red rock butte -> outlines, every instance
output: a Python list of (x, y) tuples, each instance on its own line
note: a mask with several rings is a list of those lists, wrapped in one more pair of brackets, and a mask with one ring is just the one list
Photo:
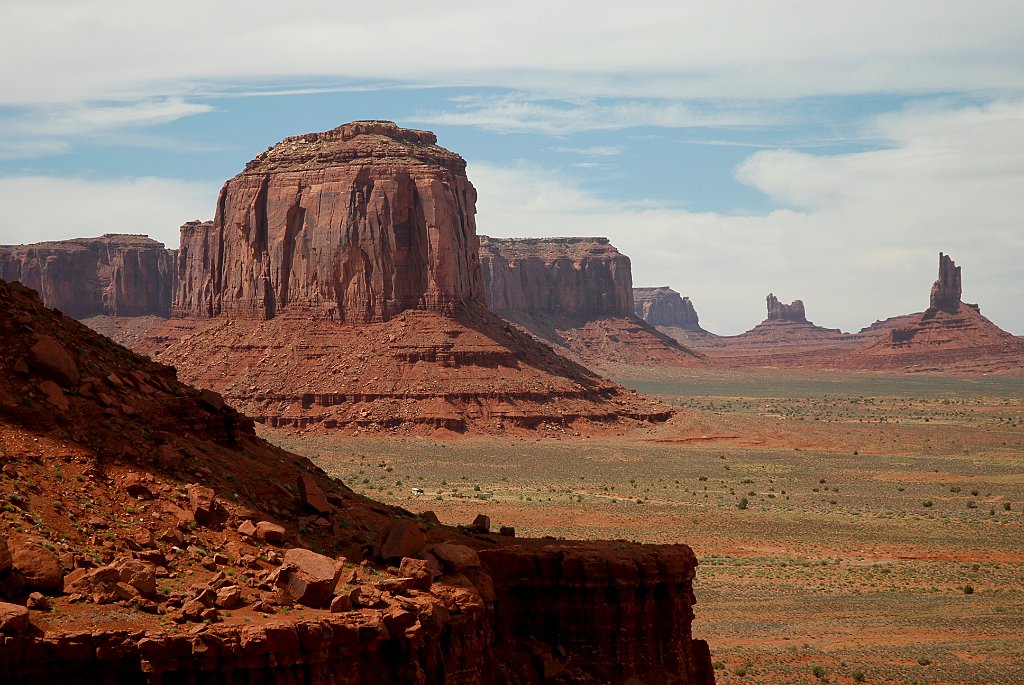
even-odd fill
[(559, 351), (588, 366), (602, 369), (614, 366), (695, 366), (703, 363), (703, 357), (656, 330), (635, 315), (630, 260), (602, 237), (511, 238), (501, 239), (480, 236), (480, 258), (489, 306), (499, 315), (517, 324), (544, 341), (555, 345)]
[(412, 429), (418, 427), (501, 431), (511, 427), (665, 420), (670, 409), (607, 381), (510, 326), (487, 309), (474, 220), (476, 193), (466, 176), (462, 157), (436, 145), (433, 133), (402, 129), (389, 122), (354, 122), (326, 132), (288, 138), (258, 156), (222, 187), (214, 220), (183, 225), (173, 321), (154, 329), (136, 348), (177, 366), (185, 380), (222, 392), (251, 416), (274, 426)]
[(450, 313), (460, 304), (483, 300), (474, 221), (476, 193), (465, 174), (464, 159), (438, 145), (431, 132), (404, 129), (385, 121), (362, 121), (341, 126), (326, 132), (290, 137), (257, 156), (221, 189), (213, 223), (188, 223), (182, 230), (175, 315), (202, 317), (224, 314), (237, 318), (269, 319), (284, 312), (300, 312), (339, 321), (366, 322), (387, 320), (402, 311), (415, 308)]

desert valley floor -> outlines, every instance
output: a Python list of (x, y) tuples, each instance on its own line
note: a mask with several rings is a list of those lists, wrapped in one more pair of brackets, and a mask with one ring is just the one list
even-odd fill
[(846, 375), (773, 371), (676, 371), (672, 378), (615, 378), (640, 391), (657, 395), (679, 411), (670, 422), (633, 432), (581, 437), (555, 429), (508, 438), (460, 437), (443, 432), (431, 437), (348, 436), (260, 430), (269, 440), (308, 457), (358, 491), (417, 512), (433, 510), (445, 524), (468, 524), (479, 512), (523, 535), (688, 543), (699, 557), (695, 632), (710, 642), (718, 682), (1024, 683), (1024, 416), (1024, 377), (987, 377)]

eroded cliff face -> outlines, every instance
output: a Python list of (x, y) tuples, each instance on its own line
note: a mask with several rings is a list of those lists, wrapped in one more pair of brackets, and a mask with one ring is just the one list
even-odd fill
[(481, 236), (480, 259), (490, 307), (501, 316), (517, 324), (539, 338), (557, 346), (561, 352), (589, 367), (609, 372), (620, 366), (691, 366), (703, 363), (703, 356), (694, 352), (635, 316), (630, 261), (604, 238), (528, 238), (498, 239)]
[(604, 238), (528, 238), (498, 239), (480, 235), (480, 257), (488, 304), (493, 311), (504, 317), (518, 313), (561, 316), (584, 320), (612, 316), (624, 317), (633, 315), (632, 281), (630, 261)]
[(683, 297), (671, 288), (666, 286), (650, 288), (633, 288), (634, 314), (649, 324), (655, 326), (673, 327), (697, 331), (703, 331), (699, 324), (699, 317), (689, 297)]
[(436, 145), (436, 137), (431, 132), (403, 129), (388, 121), (364, 121), (344, 125), (329, 131), (290, 137), (259, 155), (221, 189), (214, 222), (187, 224), (182, 230), (179, 263), (179, 282), (173, 310), (177, 316), (209, 317), (224, 314), (236, 318), (269, 319), (285, 312), (307, 313), (337, 321), (359, 322), (384, 321), (406, 309), (425, 309), (452, 314), (460, 304), (484, 299), (474, 222), (476, 192), (466, 177), (464, 159)]
[(46, 304), (79, 319), (101, 315), (121, 317), (152, 316), (169, 317), (176, 280), (175, 251), (166, 249), (163, 244), (142, 235), (107, 234), (96, 238), (86, 238), (13, 246), (0, 246), (0, 279), (20, 282), (38, 291)]
[(795, 300), (789, 304), (782, 303), (771, 293), (766, 297), (767, 309), (767, 321), (788, 321), (802, 323), (808, 323), (805, 314), (804, 303), (800, 300)]

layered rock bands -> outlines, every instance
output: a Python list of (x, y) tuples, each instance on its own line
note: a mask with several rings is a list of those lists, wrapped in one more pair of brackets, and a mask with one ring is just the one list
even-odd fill
[[(153, 331), (136, 347), (178, 367), (185, 379), (222, 392), (247, 412), (272, 425), (309, 427), (489, 429), (617, 421), (623, 419), (664, 420), (670, 411), (593, 374), (512, 328), (487, 309), (474, 217), (476, 193), (466, 176), (463, 158), (436, 145), (433, 133), (401, 129), (391, 122), (371, 121), (347, 124), (327, 132), (290, 137), (260, 155), (221, 189), (214, 222), (191, 222), (182, 228), (174, 322)], [(611, 297), (586, 304), (602, 311), (631, 312), (628, 261), (622, 256)], [(574, 306), (587, 286), (578, 283), (566, 301)]]

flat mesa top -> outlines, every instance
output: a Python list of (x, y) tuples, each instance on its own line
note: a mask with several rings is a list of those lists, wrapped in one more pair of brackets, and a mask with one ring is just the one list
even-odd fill
[(328, 131), (288, 137), (258, 155), (246, 165), (243, 175), (320, 169), (370, 161), (385, 162), (399, 160), (409, 163), (432, 164), (465, 174), (465, 162), (460, 156), (438, 145), (435, 134), (428, 131), (401, 128), (391, 121), (357, 121), (341, 125)]
[(75, 249), (84, 250), (106, 245), (117, 247), (155, 248), (165, 248), (164, 244), (145, 235), (139, 234), (122, 234), (108, 233), (98, 237), (78, 238), (19, 245), (0, 245), (0, 248), (16, 250), (23, 249), (50, 249), (59, 248), (63, 250)]
[(535, 258), (548, 260), (561, 258), (578, 259), (590, 256), (603, 257), (621, 257), (621, 253), (604, 237), (562, 237), (540, 238), (496, 238), (480, 235), (480, 245), (482, 250), (489, 250), (508, 260)]
[(659, 296), (667, 296), (678, 295), (680, 294), (669, 286), (659, 286), (655, 287), (633, 287), (634, 299), (651, 298)]

